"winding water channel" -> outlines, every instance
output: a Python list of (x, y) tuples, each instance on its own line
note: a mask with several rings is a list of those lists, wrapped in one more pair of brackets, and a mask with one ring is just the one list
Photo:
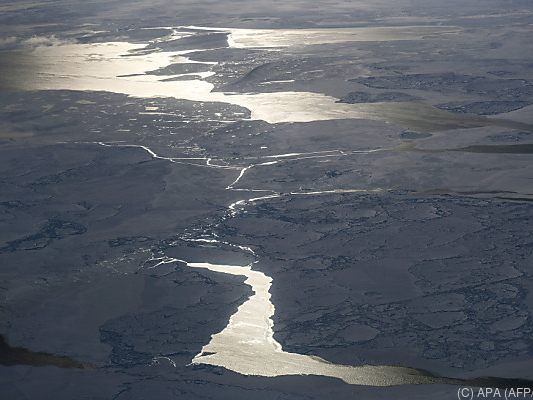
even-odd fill
[[(252, 119), (265, 121), (269, 123), (302, 122), (342, 119), (357, 119), (378, 120), (397, 124), (406, 128), (423, 131), (433, 131), (494, 125), (520, 129), (533, 130), (529, 125), (512, 121), (467, 114), (463, 115), (444, 111), (420, 102), (395, 102), (350, 104), (339, 103), (337, 98), (319, 93), (287, 91), (266, 93), (228, 93), (214, 90), (214, 85), (207, 80), (214, 72), (186, 74), (154, 74), (150, 73), (174, 64), (204, 64), (212, 67), (219, 62), (196, 62), (190, 53), (213, 50), (158, 51), (150, 47), (160, 42), (156, 40), (145, 44), (117, 42), (83, 44), (67, 42), (8, 52), (0, 63), (0, 88), (15, 90), (68, 90), (113, 92), (141, 98), (154, 97), (164, 97), (201, 102), (220, 102), (240, 106), (250, 110)], [(421, 39), (426, 35), (450, 34), (450, 27), (422, 27), (386, 28), (361, 28), (334, 30), (291, 30), (287, 31), (226, 29), (229, 33), (229, 45), (246, 48), (283, 48), (292, 43), (331, 43), (362, 40), (379, 41)], [(166, 39), (171, 40), (185, 34), (182, 28), (174, 28), (173, 33)], [(186, 75), (193, 75), (195, 79), (175, 80)]]
[[(319, 357), (283, 351), (282, 345), (274, 339), (274, 321), (275, 307), (271, 300), (270, 290), (273, 283), (272, 278), (252, 267), (260, 260), (251, 246), (236, 245), (222, 241), (212, 232), (204, 232), (202, 238), (184, 238), (184, 240), (214, 246), (230, 246), (254, 257), (256, 261), (247, 265), (226, 265), (207, 262), (190, 262), (165, 256), (149, 261), (158, 261), (149, 268), (155, 268), (167, 264), (182, 263), (191, 268), (208, 270), (213, 272), (246, 277), (245, 284), (251, 287), (253, 293), (230, 318), (226, 327), (221, 331), (212, 335), (211, 339), (193, 359), (190, 363), (218, 366), (241, 374), (268, 377), (295, 375), (314, 375), (336, 378), (353, 385), (382, 386), (425, 384), (442, 384), (499, 387), (522, 387), (531, 386), (531, 382), (522, 380), (495, 378), (483, 378), (461, 379), (437, 376), (427, 371), (400, 366), (372, 365), (352, 366), (332, 363)], [(229, 205), (225, 219), (235, 218), (245, 208), (260, 202), (274, 200), (287, 196), (316, 196), (341, 194), (377, 192), (382, 190), (343, 189), (322, 191), (281, 193), (272, 192), (264, 196), (237, 200)], [(259, 191), (271, 192), (266, 190), (235, 188), (249, 169), (271, 164), (258, 162), (242, 169), (233, 183), (225, 190), (252, 193)], [(281, 158), (288, 161), (297, 160), (303, 156), (322, 158), (321, 152), (277, 155), (269, 158)], [(155, 158), (164, 159), (170, 162), (177, 161), (159, 156), (151, 150), (143, 146), (136, 146), (142, 148)], [(364, 152), (353, 152), (353, 154), (370, 153), (385, 149), (375, 149)], [(341, 156), (352, 153), (346, 151), (336, 151)], [(130, 147), (127, 145), (115, 145), (119, 147)], [(174, 362), (165, 356), (170, 362)]]
[[(214, 86), (203, 79), (180, 81), (169, 81), (172, 75), (157, 76), (146, 73), (175, 63), (194, 63), (187, 55), (191, 51), (146, 53), (144, 45), (114, 42), (87, 45), (67, 43), (24, 51), (14, 54), (14, 60), (23, 65), (31, 65), (33, 79), (22, 79), (29, 71), (11, 71), (12, 87), (25, 90), (57, 90), (108, 91), (138, 97), (167, 97), (195, 101), (231, 103), (249, 109), (253, 119), (265, 120), (270, 123), (311, 121), (352, 118), (377, 119), (427, 131), (488, 125), (517, 126), (514, 122), (467, 115), (459, 116), (419, 103), (342, 104), (332, 97), (317, 93), (305, 92), (292, 92), (233, 94), (213, 91)], [(190, 268), (246, 277), (245, 283), (252, 288), (253, 295), (241, 305), (223, 330), (212, 335), (211, 340), (193, 360), (192, 364), (206, 364), (219, 366), (244, 375), (255, 375), (269, 377), (285, 375), (318, 375), (336, 378), (350, 384), (380, 386), (408, 384), (463, 384), (476, 382), (434, 376), (430, 373), (409, 368), (389, 366), (351, 366), (334, 364), (317, 357), (286, 352), (274, 338), (273, 317), (275, 310), (269, 290), (275, 282), (262, 272), (253, 269), (254, 264), (240, 266), (212, 264), (208, 262), (194, 263), (184, 261)], [(211, 158), (176, 158), (160, 156), (146, 146), (98, 142), (102, 146), (138, 147), (149, 153), (151, 157), (174, 163), (185, 163), (207, 167), (235, 170), (236, 178), (225, 190), (250, 194), (228, 205), (228, 218), (233, 218), (244, 208), (261, 201), (272, 201), (284, 196), (315, 196), (363, 192), (357, 188), (306, 192), (278, 193), (268, 190), (236, 187), (249, 169), (302, 159), (341, 156), (387, 150), (375, 149), (364, 152), (347, 150), (330, 150), (323, 152), (270, 155), (248, 166), (216, 164)], [(233, 47), (258, 47), (287, 46), (287, 36), (293, 42), (295, 36), (308, 40), (319, 40), (323, 43), (335, 43), (339, 40), (393, 40), (389, 37), (401, 38), (402, 34), (409, 38), (451, 31), (425, 27), (418, 30), (412, 27), (407, 31), (374, 31), (375, 37), (360, 30), (339, 32), (293, 31), (283, 34), (272, 31), (260, 31), (256, 37), (249, 31), (233, 30)], [(155, 266), (182, 261), (165, 257)], [(202, 239), (215, 245), (219, 242), (215, 236)], [(243, 251), (256, 255), (250, 247), (237, 246)], [(262, 196), (252, 197), (254, 192), (264, 192)]]

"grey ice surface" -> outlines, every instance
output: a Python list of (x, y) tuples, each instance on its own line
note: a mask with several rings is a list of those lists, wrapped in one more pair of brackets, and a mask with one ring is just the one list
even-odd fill
[(368, 93), (364, 92), (350, 92), (345, 96), (340, 99), (340, 102), (347, 103), (368, 103), (391, 102), (399, 102), (414, 101), (419, 100), (419, 98), (411, 95), (400, 92), (389, 92), (379, 93), (373, 96)]

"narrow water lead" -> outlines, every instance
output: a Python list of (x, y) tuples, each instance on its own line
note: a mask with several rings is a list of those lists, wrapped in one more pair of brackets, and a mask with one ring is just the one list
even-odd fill
[(385, 386), (405, 384), (426, 384), (439, 382), (439, 378), (423, 374), (416, 370), (401, 367), (369, 366), (356, 367), (332, 364), (320, 358), (282, 351), (282, 347), (273, 337), (273, 317), (275, 309), (270, 299), (271, 278), (261, 272), (252, 270), (250, 266), (219, 265), (206, 263), (189, 263), (189, 267), (207, 269), (211, 271), (247, 277), (245, 283), (253, 288), (254, 294), (232, 315), (226, 329), (212, 336), (211, 340), (193, 360), (193, 364), (208, 364), (222, 367), (244, 375), (253, 375), (271, 377), (286, 375), (318, 375), (338, 378), (350, 384), (378, 386)]
[(273, 317), (275, 310), (269, 291), (273, 280), (262, 272), (252, 270), (251, 265), (244, 266), (221, 265), (206, 263), (188, 263), (188, 267), (204, 269), (216, 272), (247, 277), (245, 283), (253, 289), (254, 294), (238, 308), (237, 312), (231, 316), (228, 325), (220, 332), (212, 335), (211, 340), (192, 361), (193, 364), (204, 364), (218, 366), (245, 375), (272, 377), (288, 375), (316, 375), (337, 378), (349, 384), (375, 386), (388, 386), (412, 384), (443, 384), (500, 387), (529, 387), (532, 383), (528, 381), (493, 378), (480, 378), (465, 380), (434, 376), (428, 372), (411, 368), (387, 366), (353, 366), (333, 364), (321, 358), (283, 351), (282, 346), (273, 337)]

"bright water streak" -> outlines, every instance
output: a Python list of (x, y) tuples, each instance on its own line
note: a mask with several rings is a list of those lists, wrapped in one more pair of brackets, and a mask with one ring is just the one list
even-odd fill
[(361, 366), (357, 367), (330, 363), (320, 358), (283, 351), (282, 347), (273, 337), (273, 317), (275, 310), (269, 291), (273, 280), (261, 272), (252, 270), (251, 266), (236, 266), (205, 263), (189, 263), (188, 267), (206, 269), (216, 272), (247, 277), (245, 283), (251, 287), (254, 293), (248, 300), (239, 307), (237, 312), (231, 316), (229, 323), (222, 331), (212, 336), (211, 340), (193, 360), (193, 364), (206, 364), (223, 367), (241, 374), (270, 377), (288, 375), (321, 375), (340, 379), (350, 384), (378, 386), (386, 386), (411, 384), (454, 383), (451, 379), (434, 377), (417, 370), (403, 367), (375, 366)]
[(250, 29), (228, 28), (210, 28), (191, 26), (186, 28), (214, 31), (229, 32), (229, 45), (234, 48), (278, 48), (354, 42), (360, 42), (412, 40), (422, 40), (426, 35), (445, 34), (451, 34), (460, 32), (459, 28), (451, 26), (410, 26), (338, 28), (300, 29)]
[(455, 115), (420, 103), (392, 103), (352, 104), (338, 103), (336, 98), (319, 93), (307, 92), (286, 92), (239, 94), (213, 92), (214, 85), (201, 79), (190, 80), (164, 81), (173, 75), (157, 76), (145, 72), (162, 68), (174, 63), (187, 63), (194, 62), (187, 57), (185, 52), (144, 52), (144, 46), (125, 42), (111, 42), (96, 44), (67, 44), (39, 47), (29, 50), (10, 52), (0, 63), (0, 88), (20, 90), (69, 90), (114, 92), (142, 98), (155, 97), (165, 97), (202, 102), (221, 102), (241, 106), (250, 110), (252, 119), (261, 120), (271, 123), (294, 122), (306, 122), (339, 119), (372, 119), (396, 123), (408, 128), (429, 131), (497, 124), (503, 122), (474, 116)]

